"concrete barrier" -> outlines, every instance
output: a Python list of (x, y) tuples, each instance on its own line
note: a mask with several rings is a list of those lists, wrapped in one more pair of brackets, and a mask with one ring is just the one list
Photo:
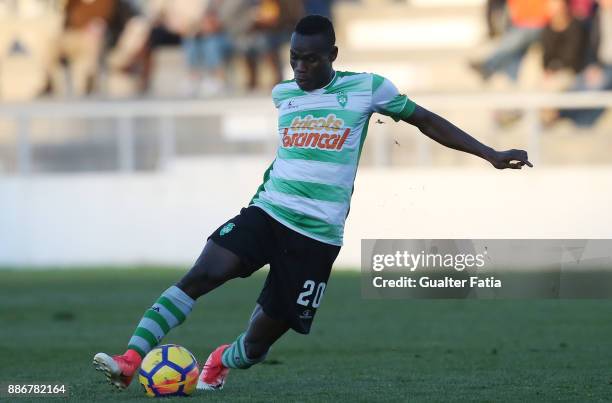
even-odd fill
[[(197, 257), (208, 235), (247, 204), (261, 181), (261, 176), (270, 161), (260, 158), (224, 158), (180, 162), (163, 174), (82, 174), (0, 178), (0, 266), (47, 266), (167, 264), (188, 266)], [(569, 167), (511, 171), (480, 168), (377, 169), (365, 168), (359, 171), (345, 238), (345, 245), (337, 261), (337, 267), (359, 267), (361, 238), (612, 238), (612, 167)]]

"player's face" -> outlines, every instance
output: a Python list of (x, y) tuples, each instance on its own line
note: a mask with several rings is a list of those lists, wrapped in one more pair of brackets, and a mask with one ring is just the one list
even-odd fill
[(332, 63), (336, 59), (338, 50), (336, 46), (331, 46), (323, 35), (302, 35), (294, 32), (291, 39), (290, 60), (291, 66), (294, 72), (295, 79), (298, 85), (302, 90), (311, 91), (322, 87), (329, 83), (332, 73)]

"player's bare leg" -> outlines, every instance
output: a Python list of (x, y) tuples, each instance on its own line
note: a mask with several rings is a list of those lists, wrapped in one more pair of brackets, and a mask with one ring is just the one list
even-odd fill
[(206, 245), (202, 253), (190, 271), (174, 286), (165, 291), (150, 309), (146, 311), (128, 345), (128, 349), (124, 354), (114, 356), (104, 353), (99, 353), (94, 356), (93, 364), (95, 369), (104, 373), (111, 384), (121, 389), (128, 387), (142, 360), (148, 351), (154, 348), (169, 331), (183, 322), (191, 311), (196, 299), (209, 292), (226, 282), (241, 275), (244, 271), (240, 258), (232, 252), (210, 241)]
[(204, 295), (230, 280), (239, 277), (244, 271), (240, 258), (232, 252), (218, 245), (212, 241), (208, 241), (202, 253), (192, 268), (176, 285), (179, 288), (194, 300)]
[(251, 316), (244, 340), (247, 357), (255, 358), (258, 357), (265, 357), (271, 346), (285, 333), (291, 328), (286, 322), (273, 319), (263, 312), (261, 305), (257, 304)]
[(259, 304), (257, 304), (249, 322), (246, 332), (240, 335), (237, 340), (230, 345), (221, 345), (210, 354), (202, 370), (197, 386), (198, 390), (217, 390), (222, 389), (230, 368), (236, 368), (245, 369), (264, 360), (270, 348), (290, 327), (286, 322), (273, 319), (265, 313)]

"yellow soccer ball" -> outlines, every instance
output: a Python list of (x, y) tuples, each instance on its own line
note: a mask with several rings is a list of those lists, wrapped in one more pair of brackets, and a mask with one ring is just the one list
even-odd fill
[(178, 396), (188, 396), (195, 390), (198, 380), (199, 370), (197, 362), (193, 355), (186, 349), (182, 346), (171, 344), (167, 344), (158, 347), (150, 351), (143, 360), (139, 372), (139, 380), (144, 389), (147, 396), (155, 397)]

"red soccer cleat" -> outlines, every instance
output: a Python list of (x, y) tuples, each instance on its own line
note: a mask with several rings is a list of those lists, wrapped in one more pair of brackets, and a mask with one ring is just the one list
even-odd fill
[(222, 354), (230, 345), (226, 344), (218, 347), (210, 354), (204, 365), (198, 380), (197, 389), (200, 390), (218, 390), (222, 389), (226, 378), (229, 372), (229, 368), (225, 367), (222, 363)]
[(142, 360), (138, 354), (131, 350), (129, 350), (123, 355), (111, 356), (105, 353), (98, 353), (94, 356), (93, 363), (95, 369), (104, 373), (110, 383), (120, 389), (124, 389), (128, 387), (134, 376), (138, 370)]

